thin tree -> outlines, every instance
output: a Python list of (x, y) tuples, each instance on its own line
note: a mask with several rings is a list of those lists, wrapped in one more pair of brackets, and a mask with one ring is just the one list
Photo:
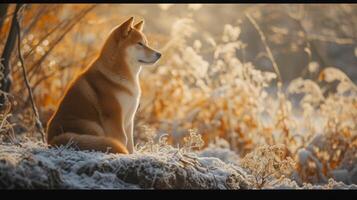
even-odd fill
[(28, 79), (27, 77), (27, 73), (26, 69), (22, 55), (21, 50), (21, 33), (20, 20), (20, 16), (18, 15), (16, 15), (14, 23), (16, 27), (17, 31), (17, 47), (19, 59), (20, 61), (23, 74), (24, 81), (30, 97), (32, 109), (34, 113), (35, 117), (35, 123), (36, 127), (40, 133), (42, 138), (42, 140), (45, 144), (46, 142), (44, 129), (40, 120), (39, 114), (37, 108), (35, 104), (33, 93)]
[(0, 82), (0, 91), (1, 89), (0, 98), (0, 109), (2, 109), (5, 102), (6, 97), (4, 96), (9, 92), (12, 81), (10, 71), (11, 73), (11, 67), (10, 63), (11, 55), (13, 51), (15, 45), (17, 34), (18, 29), (16, 27), (16, 19), (18, 11), (19, 11), (23, 4), (16, 4), (15, 10), (12, 17), (12, 21), (4, 49), (0, 59), (1, 65), (1, 70), (0, 72), (2, 76), (2, 78)]

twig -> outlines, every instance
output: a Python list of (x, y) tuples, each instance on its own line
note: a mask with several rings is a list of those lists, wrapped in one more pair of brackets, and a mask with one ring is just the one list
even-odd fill
[(36, 26), (38, 22), (40, 17), (42, 17), (43, 14), (47, 9), (48, 11), (48, 7), (45, 5), (41, 7), (41, 8), (32, 19), (29, 25), (24, 29), (23, 36), (24, 37)]
[[(66, 66), (61, 66), (58, 70), (53, 72), (50, 74), (44, 76), (37, 80), (33, 85), (33, 92), (37, 86), (47, 79), (52, 77), (57, 74), (57, 73), (67, 69), (72, 66), (73, 66), (73, 68), (78, 66), (75, 66), (75, 65), (81, 62), (85, 63), (85, 61), (94, 56), (97, 53), (93, 53), (88, 55), (84, 58), (71, 63), (64, 65)], [(81, 69), (83, 68), (83, 64), (80, 68)]]
[[(68, 64), (64, 66), (61, 66), (58, 70), (51, 73), (47, 75), (45, 75), (37, 80), (35, 81), (37, 82), (33, 83), (32, 88), (33, 92), (36, 91), (36, 90), (41, 83), (54, 76), (58, 73), (63, 71), (67, 69), (72, 66), (74, 67), (78, 67), (75, 65), (81, 62), (86, 63), (83, 61), (85, 61), (89, 58), (90, 58), (97, 53), (90, 53), (92, 54), (88, 55), (84, 58)], [(24, 108), (27, 107), (30, 101), (30, 96), (29, 96), (22, 102), (24, 102), (22, 107)], [(80, 68), (80, 69), (83, 68), (83, 64)], [(19, 93), (21, 93), (20, 91)]]
[(17, 37), (17, 41), (18, 47), (17, 47), (19, 59), (21, 64), (24, 80), (29, 94), (31, 98), (31, 103), (32, 107), (35, 117), (35, 121), (37, 129), (40, 131), (42, 137), (42, 141), (45, 143), (46, 143), (44, 130), (41, 122), (39, 118), (39, 114), (36, 106), (34, 100), (33, 94), (28, 80), (27, 75), (26, 69), (24, 65), (24, 61), (21, 52), (21, 32), (19, 21), (19, 15), (17, 15), (15, 19), (15, 23), (18, 30)]
[[(279, 108), (281, 109), (282, 115), (282, 123), (284, 128), (284, 132), (289, 138), (289, 130), (287, 127), (285, 120), (287, 117), (287, 111), (286, 99), (285, 95), (282, 91), (283, 82), (282, 79), (279, 69), (279, 68), (274, 58), (271, 50), (267, 43), (265, 36), (260, 28), (254, 19), (247, 13), (246, 14), (247, 18), (248, 18), (255, 28), (259, 34), (262, 41), (264, 45), (269, 58), (271, 60), (273, 67), (274, 70), (278, 77), (278, 81), (277, 86), (279, 102)], [(281, 97), (279, 97), (279, 95), (280, 93)], [(262, 184), (264, 183), (263, 181)]]
[[(283, 81), (279, 70), (279, 68), (274, 58), (270, 48), (267, 43), (266, 38), (259, 26), (253, 18), (247, 13), (246, 12), (246, 16), (252, 24), (259, 34), (262, 41), (265, 47), (266, 53), (267, 51), (268, 56), (272, 63), (273, 67), (274, 70), (278, 77), (278, 80), (282, 86)], [(280, 89), (279, 85), (278, 83), (278, 86)]]
[[(95, 8), (96, 5), (94, 5), (86, 9), (79, 14), (74, 18), (73, 18), (75, 22), (71, 24), (70, 23), (66, 24), (66, 26), (69, 25), (68, 27), (64, 27), (64, 32), (53, 42), (48, 51), (46, 51), (46, 53), (29, 68), (28, 75), (29, 80), (31, 81), (34, 75), (36, 75), (36, 72), (41, 68), (41, 64), (47, 57), (56, 46), (66, 35), (80, 20), (83, 17), (90, 11)], [(26, 88), (21, 88), (20, 92), (18, 93), (22, 93), (22, 91)], [(58, 28), (56, 25), (56, 28), (53, 29), (53, 31)], [(30, 55), (26, 53), (25, 58), (26, 60), (26, 55)], [(46, 36), (42, 39), (44, 40), (47, 36)], [(36, 47), (32, 48), (35, 49), (35, 48)]]
[(78, 24), (83, 17), (93, 9), (97, 6), (95, 5), (85, 9), (76, 17), (75, 22), (70, 25), (64, 31), (53, 43), (50, 47), (48, 51), (35, 63), (32, 66), (29, 71), (29, 78), (32, 79), (32, 77), (36, 74), (35, 72), (41, 68), (41, 64), (52, 51), (57, 44), (66, 36), (69, 31), (71, 31), (74, 26)]
[[(35, 49), (43, 43), (43, 41), (44, 41), (63, 25), (66, 21), (67, 22), (71, 20), (64, 20), (59, 23), (52, 29), (47, 32), (45, 36), (43, 36), (35, 46), (31, 47), (30, 51), (27, 52), (24, 56), (25, 59), (31, 54), (33, 53)], [(63, 28), (66, 26), (62, 27)]]

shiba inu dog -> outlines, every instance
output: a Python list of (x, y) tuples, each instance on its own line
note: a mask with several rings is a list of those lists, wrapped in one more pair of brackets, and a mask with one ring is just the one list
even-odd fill
[(159, 52), (149, 47), (146, 37), (142, 32), (144, 21), (141, 21), (133, 26), (134, 17), (113, 29), (106, 40), (98, 57), (79, 75), (70, 84), (59, 104), (58, 108), (48, 122), (47, 131), (47, 141), (50, 145), (55, 146), (65, 145), (71, 141), (79, 150), (95, 150), (105, 152), (129, 154), (134, 152), (133, 127), (133, 121), (138, 106), (141, 93), (139, 81), (139, 75), (142, 65), (146, 65), (153, 64), (158, 61), (161, 56)]

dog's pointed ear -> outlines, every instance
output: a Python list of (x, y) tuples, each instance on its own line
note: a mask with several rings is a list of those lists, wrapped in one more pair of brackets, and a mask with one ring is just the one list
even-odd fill
[(143, 20), (141, 21), (135, 25), (134, 26), (135, 29), (139, 31), (142, 31), (143, 30), (144, 22)]
[(129, 34), (131, 30), (133, 25), (134, 17), (131, 17), (121, 25), (121, 28), (123, 36), (125, 36), (125, 37)]

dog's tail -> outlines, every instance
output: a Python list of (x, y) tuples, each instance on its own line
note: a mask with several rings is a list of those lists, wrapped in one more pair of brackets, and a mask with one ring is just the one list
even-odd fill
[(73, 142), (73, 145), (81, 150), (95, 150), (104, 152), (115, 153), (127, 154), (129, 153), (126, 147), (120, 142), (114, 139), (108, 137), (89, 135), (83, 135), (72, 133), (64, 133), (54, 137), (54, 138), (49, 141), (49, 144), (53, 146), (67, 145), (69, 142)]

